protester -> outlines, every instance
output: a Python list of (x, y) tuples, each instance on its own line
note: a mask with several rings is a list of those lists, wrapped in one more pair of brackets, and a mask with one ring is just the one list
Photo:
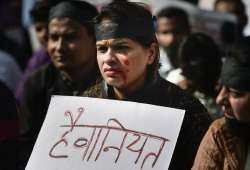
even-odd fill
[(225, 12), (230, 13), (236, 16), (237, 20), (237, 28), (238, 36), (241, 37), (244, 35), (244, 29), (247, 24), (248, 19), (247, 17), (245, 5), (243, 1), (241, 0), (216, 0), (214, 6), (214, 10), (220, 12)]
[(215, 119), (222, 116), (222, 113), (219, 107), (215, 102), (216, 96), (218, 92), (217, 88), (222, 64), (221, 54), (219, 48), (212, 38), (205, 34), (201, 33), (192, 33), (181, 43), (178, 55), (180, 59), (180, 68), (174, 70), (169, 73), (167, 80), (176, 84), (193, 95), (200, 100), (203, 105), (207, 108), (209, 113), (213, 119)]
[(96, 60), (96, 54), (95, 37), (93, 25), (90, 21), (97, 15), (97, 11), (95, 7), (86, 2), (78, 1), (64, 1), (51, 8), (49, 15), (49, 27), (48, 50), (49, 56), (51, 57), (52, 63), (48, 64), (36, 71), (29, 77), (24, 86), (24, 97), (22, 101), (22, 109), (24, 116), (27, 116), (27, 121), (29, 126), (29, 130), (26, 136), (31, 140), (30, 143), (34, 144), (39, 131), (46, 115), (47, 109), (52, 95), (71, 95), (78, 96), (83, 95), (85, 90), (91, 86), (96, 82), (99, 72)]
[(38, 40), (41, 45), (41, 49), (38, 49), (40, 50), (34, 52), (32, 56), (29, 60), (27, 66), (23, 75), (20, 82), (18, 84), (17, 90), (15, 94), (15, 95), (19, 102), (22, 98), (23, 92), (23, 86), (29, 75), (34, 71), (43, 65), (50, 62), (50, 58), (47, 52), (48, 31), (48, 18), (50, 5), (47, 1), (43, 0), (44, 1), (36, 1), (33, 7), (30, 12), (31, 17), (35, 28), (36, 35)]
[(225, 22), (222, 26), (221, 29), (221, 33), (220, 38), (222, 43), (221, 46), (222, 51), (226, 52), (228, 48), (230, 48), (233, 43), (244, 36), (244, 29), (247, 24), (248, 20), (247, 16), (244, 2), (241, 0), (216, 0), (214, 4), (214, 10), (218, 12), (229, 13), (235, 16), (236, 18), (236, 23)]
[(22, 74), (22, 72), (20, 68), (15, 59), (8, 53), (4, 51), (0, 50), (0, 81), (4, 82), (7, 86), (13, 93), (16, 91), (18, 82), (20, 81)]
[(104, 79), (103, 82), (97, 85), (100, 89), (99, 96), (92, 95), (91, 97), (100, 97), (110, 99), (131, 101), (169, 107), (177, 108), (186, 110), (185, 117), (169, 169), (190, 169), (193, 163), (194, 157), (201, 139), (208, 127), (210, 122), (209, 116), (205, 108), (195, 99), (185, 93), (176, 86), (162, 79), (158, 74), (159, 47), (155, 35), (154, 25), (151, 13), (145, 7), (145, 5), (131, 2), (114, 2), (103, 8), (101, 12), (95, 19), (95, 25), (97, 41), (97, 57), (99, 68)]
[(31, 46), (30, 41), (27, 30), (22, 27), (21, 22), (21, 13), (22, 5), (21, 0), (1, 0), (0, 3), (0, 49), (7, 53), (11, 55), (22, 71), (23, 71), (31, 54)]
[(243, 170), (250, 169), (245, 167), (247, 154), (250, 156), (249, 145), (250, 137), (249, 133), (250, 129), (250, 57), (250, 46), (249, 48), (250, 38), (245, 38), (235, 45), (233, 47), (231, 52), (223, 65), (221, 77), (222, 87), (218, 96), (217, 97), (217, 103), (221, 106), (225, 116), (213, 122), (203, 139), (200, 146), (192, 170), (228, 169)]
[(170, 70), (174, 69), (178, 67), (179, 67), (179, 62), (177, 56), (179, 46), (181, 42), (190, 32), (190, 26), (188, 17), (187, 13), (183, 10), (177, 7), (166, 7), (157, 13), (157, 30), (156, 32), (158, 41), (160, 45), (160, 67), (159, 72), (162, 77), (166, 79), (167, 76)]
[(10, 90), (8, 88), (3, 82), (0, 82), (0, 100), (1, 104), (0, 117), (0, 152), (1, 150), (0, 158), (1, 162), (0, 165), (0, 169), (3, 170), (16, 170), (18, 169), (18, 165), (19, 143), (18, 141), (19, 131), (18, 111), (14, 96)]

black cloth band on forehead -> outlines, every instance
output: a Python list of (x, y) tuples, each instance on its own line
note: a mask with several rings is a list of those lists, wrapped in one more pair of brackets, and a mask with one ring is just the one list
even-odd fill
[(234, 64), (234, 63), (231, 59), (227, 59), (223, 65), (222, 69), (221, 78), (222, 84), (228, 87), (233, 88), (244, 91), (250, 91), (250, 68)]
[(82, 24), (86, 23), (91, 22), (92, 18), (93, 18), (93, 14), (85, 10), (80, 10), (82, 9), (78, 8), (76, 4), (73, 4), (69, 2), (62, 2), (51, 9), (49, 15), (49, 21), (50, 21), (55, 18), (64, 18), (66, 17), (78, 22), (81, 24)]
[(95, 30), (97, 41), (110, 39), (117, 38), (129, 38), (135, 40), (145, 40), (146, 42), (152, 40), (152, 39), (155, 35), (154, 36), (155, 31), (154, 30), (153, 21), (151, 22), (145, 22), (145, 21), (141, 19), (135, 20), (129, 21), (114, 22), (107, 20), (95, 25)]

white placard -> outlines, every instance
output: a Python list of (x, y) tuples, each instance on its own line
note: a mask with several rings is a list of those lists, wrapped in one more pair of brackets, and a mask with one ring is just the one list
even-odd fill
[(132, 102), (82, 97), (62, 96), (53, 96), (50, 103), (47, 115), (25, 170), (76, 170), (80, 169), (89, 170), (137, 170), (141, 169), (146, 170), (167, 170), (169, 165), (177, 139), (184, 116), (184, 110), (170, 108)]

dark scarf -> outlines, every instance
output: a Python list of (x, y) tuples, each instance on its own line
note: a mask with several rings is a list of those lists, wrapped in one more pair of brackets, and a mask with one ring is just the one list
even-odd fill
[(222, 69), (221, 78), (222, 84), (228, 87), (244, 91), (250, 91), (250, 70), (249, 66), (242, 65), (231, 58), (228, 58), (223, 65)]
[[(157, 75), (153, 80), (149, 81), (146, 80), (144, 85), (139, 89), (132, 94), (131, 94), (124, 99), (124, 100), (129, 101), (133, 101), (135, 99), (142, 98), (142, 94), (147, 94), (153, 91), (151, 90), (158, 84), (160, 80), (160, 77), (157, 73)], [(103, 82), (103, 87), (102, 95), (104, 98), (115, 99), (115, 93), (113, 89), (114, 88), (110, 86), (105, 82)], [(138, 100), (137, 102), (139, 102)]]
[(232, 134), (250, 142), (250, 122), (242, 122), (235, 119), (232, 119), (226, 118), (226, 124)]
[(153, 23), (153, 18), (151, 22), (147, 20), (142, 18), (137, 18), (139, 19), (128, 20), (110, 21), (112, 20), (103, 21), (99, 24), (95, 24), (95, 29), (96, 37), (97, 41), (115, 38), (129, 38), (133, 40), (138, 40), (142, 42), (148, 42), (154, 38), (151, 37), (155, 37), (155, 33)]
[(63, 1), (52, 8), (49, 13), (49, 21), (50, 21), (55, 18), (64, 18), (66, 17), (76, 21), (82, 24), (89, 23), (91, 23), (93, 18), (97, 15), (97, 11), (94, 6), (93, 6), (86, 2), (80, 1)]

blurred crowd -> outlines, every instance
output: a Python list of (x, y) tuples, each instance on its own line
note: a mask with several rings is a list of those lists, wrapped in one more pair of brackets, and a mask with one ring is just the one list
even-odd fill
[[(249, 137), (250, 121), (250, 38), (243, 33), (248, 21), (246, 6), (242, 0), (215, 0), (211, 11), (201, 10), (198, 5), (199, 0), (171, 1), (167, 2), (158, 0), (146, 4), (130, 2), (123, 0), (89, 2), (74, 0), (34, 0), (27, 4), (19, 0), (0, 0), (0, 99), (1, 103), (0, 120), (0, 170), (21, 170), (25, 168), (35, 142), (46, 115), (51, 95), (83, 96), (132, 101), (182, 109), (186, 110), (186, 114), (169, 169), (198, 169), (202, 170), (219, 169), (232, 169), (243, 170), (250, 169)], [(28, 20), (24, 25), (22, 16), (26, 9)]]

